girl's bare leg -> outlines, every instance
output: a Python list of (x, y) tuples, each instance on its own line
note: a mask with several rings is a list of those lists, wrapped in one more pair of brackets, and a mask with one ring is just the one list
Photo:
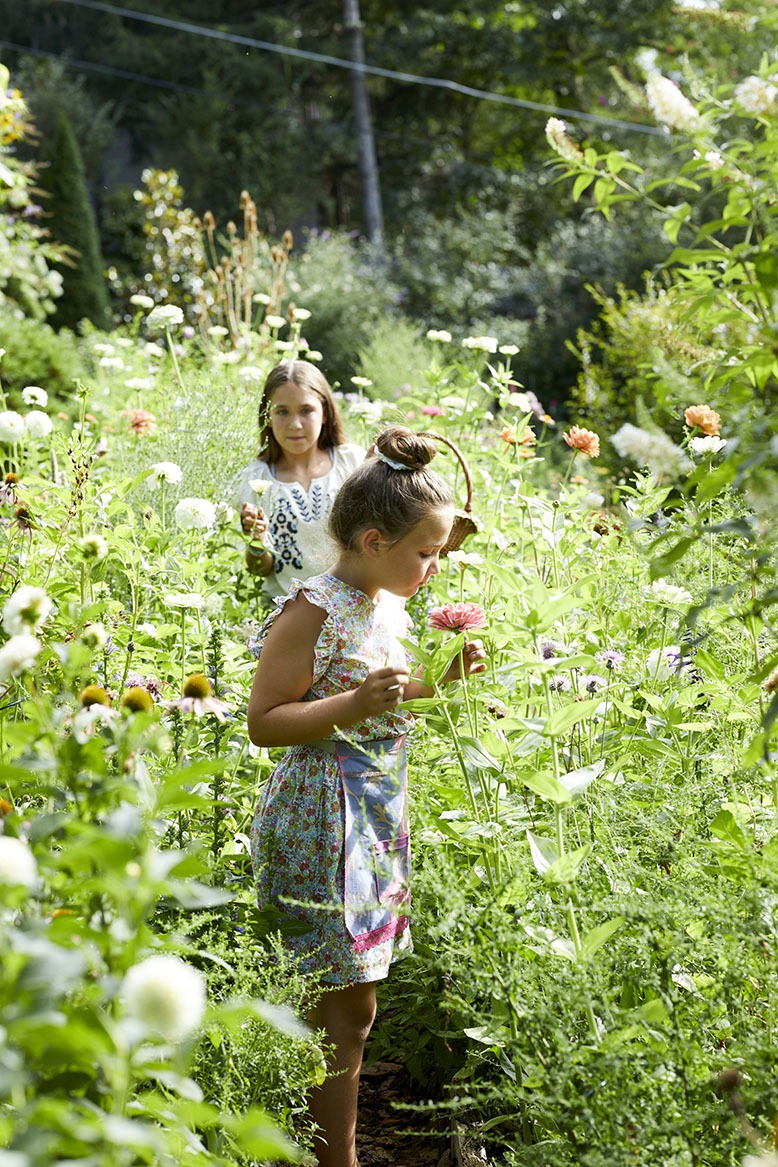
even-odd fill
[(320, 1129), (313, 1142), (319, 1167), (357, 1167), (355, 1141), (359, 1078), (365, 1043), (375, 1017), (376, 1005), (375, 983), (370, 983), (329, 990), (324, 993), (309, 1017), (310, 1024), (317, 1029), (323, 1029), (334, 1051), (328, 1064), (328, 1076), (323, 1085), (314, 1089), (309, 1097), (309, 1111)]

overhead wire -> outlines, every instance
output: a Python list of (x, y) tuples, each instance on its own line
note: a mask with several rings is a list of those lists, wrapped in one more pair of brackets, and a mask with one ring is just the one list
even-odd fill
[(547, 103), (539, 102), (469, 86), (447, 79), (409, 73), (272, 42), (232, 32), (152, 14), (98, 0), (57, 0), (57, 2), (195, 35), (300, 59), (401, 82), (448, 90), (460, 95), (567, 118), (656, 136), (665, 136), (665, 132), (657, 127)]

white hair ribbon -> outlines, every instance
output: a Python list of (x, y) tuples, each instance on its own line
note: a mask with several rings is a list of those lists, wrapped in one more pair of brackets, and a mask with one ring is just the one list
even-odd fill
[(401, 471), (410, 471), (416, 468), (389, 458), (376, 448), (374, 451), (374, 456), (379, 460), (393, 469)]

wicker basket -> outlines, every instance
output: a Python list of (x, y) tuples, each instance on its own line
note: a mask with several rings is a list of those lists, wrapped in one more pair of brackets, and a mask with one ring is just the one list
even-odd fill
[(445, 557), (450, 552), (458, 549), (467, 537), (475, 533), (478, 529), (478, 524), (472, 516), (472, 498), (473, 494), (472, 479), (468, 464), (458, 447), (449, 439), (435, 432), (427, 431), (426, 436), (444, 444), (454, 453), (461, 466), (465, 481), (467, 493), (466, 500), (462, 509), (456, 512), (453, 524), (447, 541), (440, 553), (441, 557)]

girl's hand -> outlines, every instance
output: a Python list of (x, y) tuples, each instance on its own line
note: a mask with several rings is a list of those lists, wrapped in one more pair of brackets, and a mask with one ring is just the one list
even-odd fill
[(376, 715), (393, 711), (403, 699), (404, 689), (410, 679), (409, 673), (403, 669), (387, 666), (371, 672), (359, 688), (354, 691), (354, 698), (358, 713), (357, 720)]
[(464, 665), (465, 676), (484, 672), (486, 668), (486, 652), (481, 641), (466, 641), (463, 647), (462, 653), (457, 655), (442, 678), (443, 683), (461, 678), (461, 666)]
[(251, 540), (262, 542), (268, 531), (268, 520), (263, 510), (248, 503), (243, 503), (241, 510), (241, 523), (244, 534), (248, 535)]

